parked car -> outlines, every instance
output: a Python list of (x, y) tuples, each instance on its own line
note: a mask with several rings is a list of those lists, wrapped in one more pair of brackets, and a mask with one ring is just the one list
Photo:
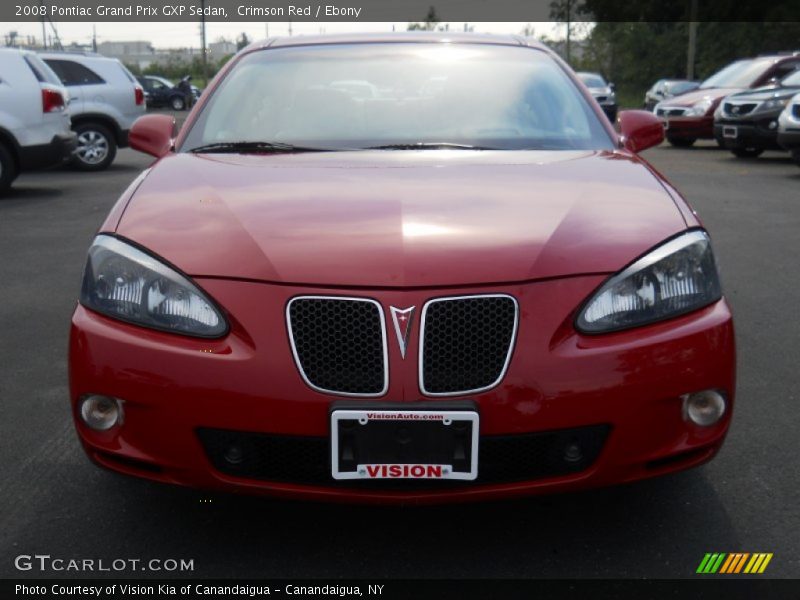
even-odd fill
[(6, 192), (20, 172), (52, 166), (68, 160), (76, 145), (76, 137), (70, 128), (70, 121), (67, 105), (69, 98), (67, 92), (51, 69), (34, 53), (11, 48), (0, 48), (0, 193)]
[(599, 104), (611, 122), (613, 123), (616, 119), (618, 107), (616, 102), (615, 87), (613, 83), (608, 83), (599, 73), (581, 72), (576, 72), (577, 76), (589, 90), (591, 94)]
[(756, 88), (776, 82), (800, 66), (800, 55), (796, 53), (764, 56), (735, 61), (719, 71), (701, 83), (698, 89), (658, 103), (653, 112), (664, 120), (667, 140), (673, 145), (679, 147), (688, 147), (694, 144), (697, 139), (714, 139), (714, 113), (724, 97), (749, 89)]
[(72, 161), (73, 166), (81, 170), (96, 171), (105, 169), (113, 162), (118, 148), (128, 146), (128, 133), (133, 122), (146, 111), (143, 89), (124, 65), (118, 60), (105, 57), (93, 53), (73, 52), (47, 52), (40, 55), (69, 90), (71, 99), (70, 108), (73, 129), (78, 135), (78, 146)]
[(698, 81), (679, 79), (660, 79), (646, 92), (644, 102), (644, 109), (652, 111), (658, 102), (692, 91), (698, 88), (701, 83)]
[(793, 159), (800, 167), (800, 93), (791, 98), (787, 105), (780, 115), (778, 121), (778, 133), (777, 140), (780, 146), (791, 153)]
[(793, 96), (800, 92), (800, 70), (796, 70), (785, 77), (776, 85), (726, 96), (715, 113), (714, 130), (716, 139), (721, 146), (729, 149), (737, 157), (756, 157), (768, 149), (782, 149), (777, 140), (779, 122), (779, 117)]
[[(732, 316), (720, 288), (710, 238), (685, 200), (636, 153), (664, 140), (661, 121), (645, 110), (619, 113), (619, 135), (575, 75), (545, 46), (515, 37), (430, 32), (277, 39), (242, 50), (218, 74), (213, 93), (176, 137), (172, 115), (147, 114), (131, 130), (131, 145), (158, 158), (124, 193), (90, 246), (80, 299), (72, 318), (69, 367), (72, 409), (82, 446), (96, 463), (122, 473), (177, 484), (293, 497), (381, 502), (465, 501), (621, 483), (696, 466), (711, 459), (722, 446), (733, 412), (735, 356)], [(378, 97), (355, 96), (339, 84), (344, 73), (375, 85)]]
[(138, 82), (143, 86), (148, 107), (158, 108), (159, 107), (169, 107), (177, 111), (181, 111), (190, 107), (201, 95), (201, 90), (195, 86), (190, 84), (192, 98), (187, 102), (186, 93), (170, 80), (160, 76), (146, 75), (137, 77)]

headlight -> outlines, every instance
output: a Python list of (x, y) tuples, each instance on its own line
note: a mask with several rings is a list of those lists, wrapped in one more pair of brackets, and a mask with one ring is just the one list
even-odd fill
[(709, 110), (713, 103), (711, 99), (706, 98), (699, 101), (686, 111), (685, 116), (703, 116)]
[(90, 248), (84, 275), (80, 300), (83, 305), (105, 315), (147, 327), (200, 337), (219, 337), (227, 333), (227, 323), (212, 301), (208, 298), (187, 278), (153, 257), (129, 244), (108, 235), (98, 235)]
[(691, 231), (661, 245), (607, 281), (601, 287), (584, 306), (575, 323), (579, 331), (592, 334), (609, 332), (644, 325), (676, 316), (707, 306), (721, 298), (721, 289), (708, 234), (701, 231)]
[(789, 102), (790, 98), (778, 99), (780, 98), (775, 98), (763, 102), (756, 108), (755, 112), (760, 112), (773, 111), (779, 109), (783, 109)]

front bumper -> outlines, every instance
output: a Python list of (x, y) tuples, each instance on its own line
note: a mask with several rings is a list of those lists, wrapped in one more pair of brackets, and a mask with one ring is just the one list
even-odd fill
[[(744, 148), (781, 149), (777, 140), (777, 122), (775, 118), (767, 118), (758, 120), (746, 121), (716, 120), (714, 126), (714, 137), (721, 146), (727, 148)], [(724, 136), (726, 129), (730, 132), (731, 127), (735, 127), (736, 137), (728, 137)], [(770, 128), (771, 123), (775, 124)]]
[(780, 147), (793, 153), (800, 151), (800, 129), (780, 132), (777, 137), (777, 142)]
[(714, 135), (713, 127), (714, 123), (714, 119), (712, 115), (703, 115), (705, 116), (691, 117), (683, 116), (661, 117), (664, 121), (665, 125), (665, 133), (668, 138), (679, 139), (713, 139)]
[[(288, 342), (284, 312), (288, 300), (297, 295), (330, 294), (330, 290), (204, 279), (196, 280), (231, 315), (231, 332), (220, 340), (201, 340), (152, 331), (115, 321), (78, 306), (73, 316), (70, 345), (70, 390), (74, 416), (79, 398), (93, 392), (124, 400), (125, 423), (106, 432), (91, 431), (76, 417), (76, 428), (87, 454), (97, 463), (122, 473), (193, 487), (341, 501), (378, 502), (447, 502), (506, 497), (621, 483), (690, 467), (709, 460), (719, 450), (728, 429), (733, 408), (735, 369), (734, 335), (731, 315), (724, 300), (691, 314), (640, 329), (599, 336), (581, 336), (572, 327), (572, 312), (605, 278), (599, 275), (493, 288), (491, 292), (515, 295), (520, 305), (520, 322), (514, 353), (505, 377), (499, 386), (481, 393), (442, 401), (474, 401), (480, 414), (481, 448), (503, 437), (601, 427), (606, 432), (595, 460), (583, 470), (566, 472), (531, 471), (531, 476), (485, 482), (479, 481), (450, 486), (394, 483), (391, 487), (363, 486), (320, 477), (310, 480), (295, 476), (291, 468), (268, 480), (250, 473), (242, 477), (214, 466), (218, 458), (200, 438), (207, 430), (270, 436), (317, 445), (317, 453), (304, 453), (298, 460), (319, 465), (328, 446), (330, 406), (342, 398), (309, 389), (297, 371)], [(390, 384), (387, 394), (374, 402), (396, 402), (402, 409), (427, 398), (419, 391), (417, 376), (418, 326), (412, 330), (405, 360), (389, 331)], [(725, 417), (714, 426), (702, 428), (687, 423), (681, 415), (682, 394), (712, 388), (724, 391), (729, 403)], [(378, 290), (351, 294), (377, 299), (383, 307), (421, 305), (439, 290)], [(485, 289), (448, 290), (448, 295), (487, 293)]]
[(33, 170), (53, 166), (68, 161), (77, 146), (77, 137), (74, 132), (68, 131), (54, 136), (50, 143), (41, 145), (20, 147), (19, 153), (20, 165), (20, 169), (23, 171)]

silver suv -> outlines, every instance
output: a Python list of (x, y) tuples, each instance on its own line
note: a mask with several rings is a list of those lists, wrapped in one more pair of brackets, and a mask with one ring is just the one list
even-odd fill
[(134, 121), (146, 112), (144, 91), (134, 77), (120, 61), (92, 53), (68, 52), (49, 52), (39, 54), (58, 76), (70, 92), (69, 110), (72, 120), (72, 127), (78, 137), (78, 147), (71, 164), (82, 170), (95, 171), (105, 169), (113, 162), (118, 147), (127, 147), (128, 132)]
[(7, 190), (19, 173), (58, 164), (68, 159), (75, 147), (75, 135), (70, 129), (70, 119), (67, 109), (68, 93), (51, 69), (32, 52), (9, 48), (0, 48), (0, 195)]

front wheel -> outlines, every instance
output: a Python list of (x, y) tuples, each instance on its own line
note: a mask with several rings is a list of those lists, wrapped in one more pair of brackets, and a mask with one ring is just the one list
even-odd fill
[(756, 158), (764, 152), (764, 148), (748, 147), (743, 147), (739, 148), (734, 148), (730, 150), (736, 157), (741, 158)]
[(77, 148), (71, 163), (74, 168), (85, 171), (99, 171), (108, 168), (115, 158), (117, 147), (115, 139), (111, 131), (103, 125), (95, 123), (82, 123), (73, 128), (77, 135)]
[(186, 107), (185, 99), (179, 96), (175, 96), (171, 98), (170, 103), (173, 110), (178, 111), (183, 111)]
[(667, 136), (667, 140), (672, 146), (680, 148), (687, 148), (692, 146), (696, 142), (696, 138), (679, 138)]
[(5, 193), (10, 187), (18, 173), (14, 159), (10, 151), (0, 142), (0, 194)]

